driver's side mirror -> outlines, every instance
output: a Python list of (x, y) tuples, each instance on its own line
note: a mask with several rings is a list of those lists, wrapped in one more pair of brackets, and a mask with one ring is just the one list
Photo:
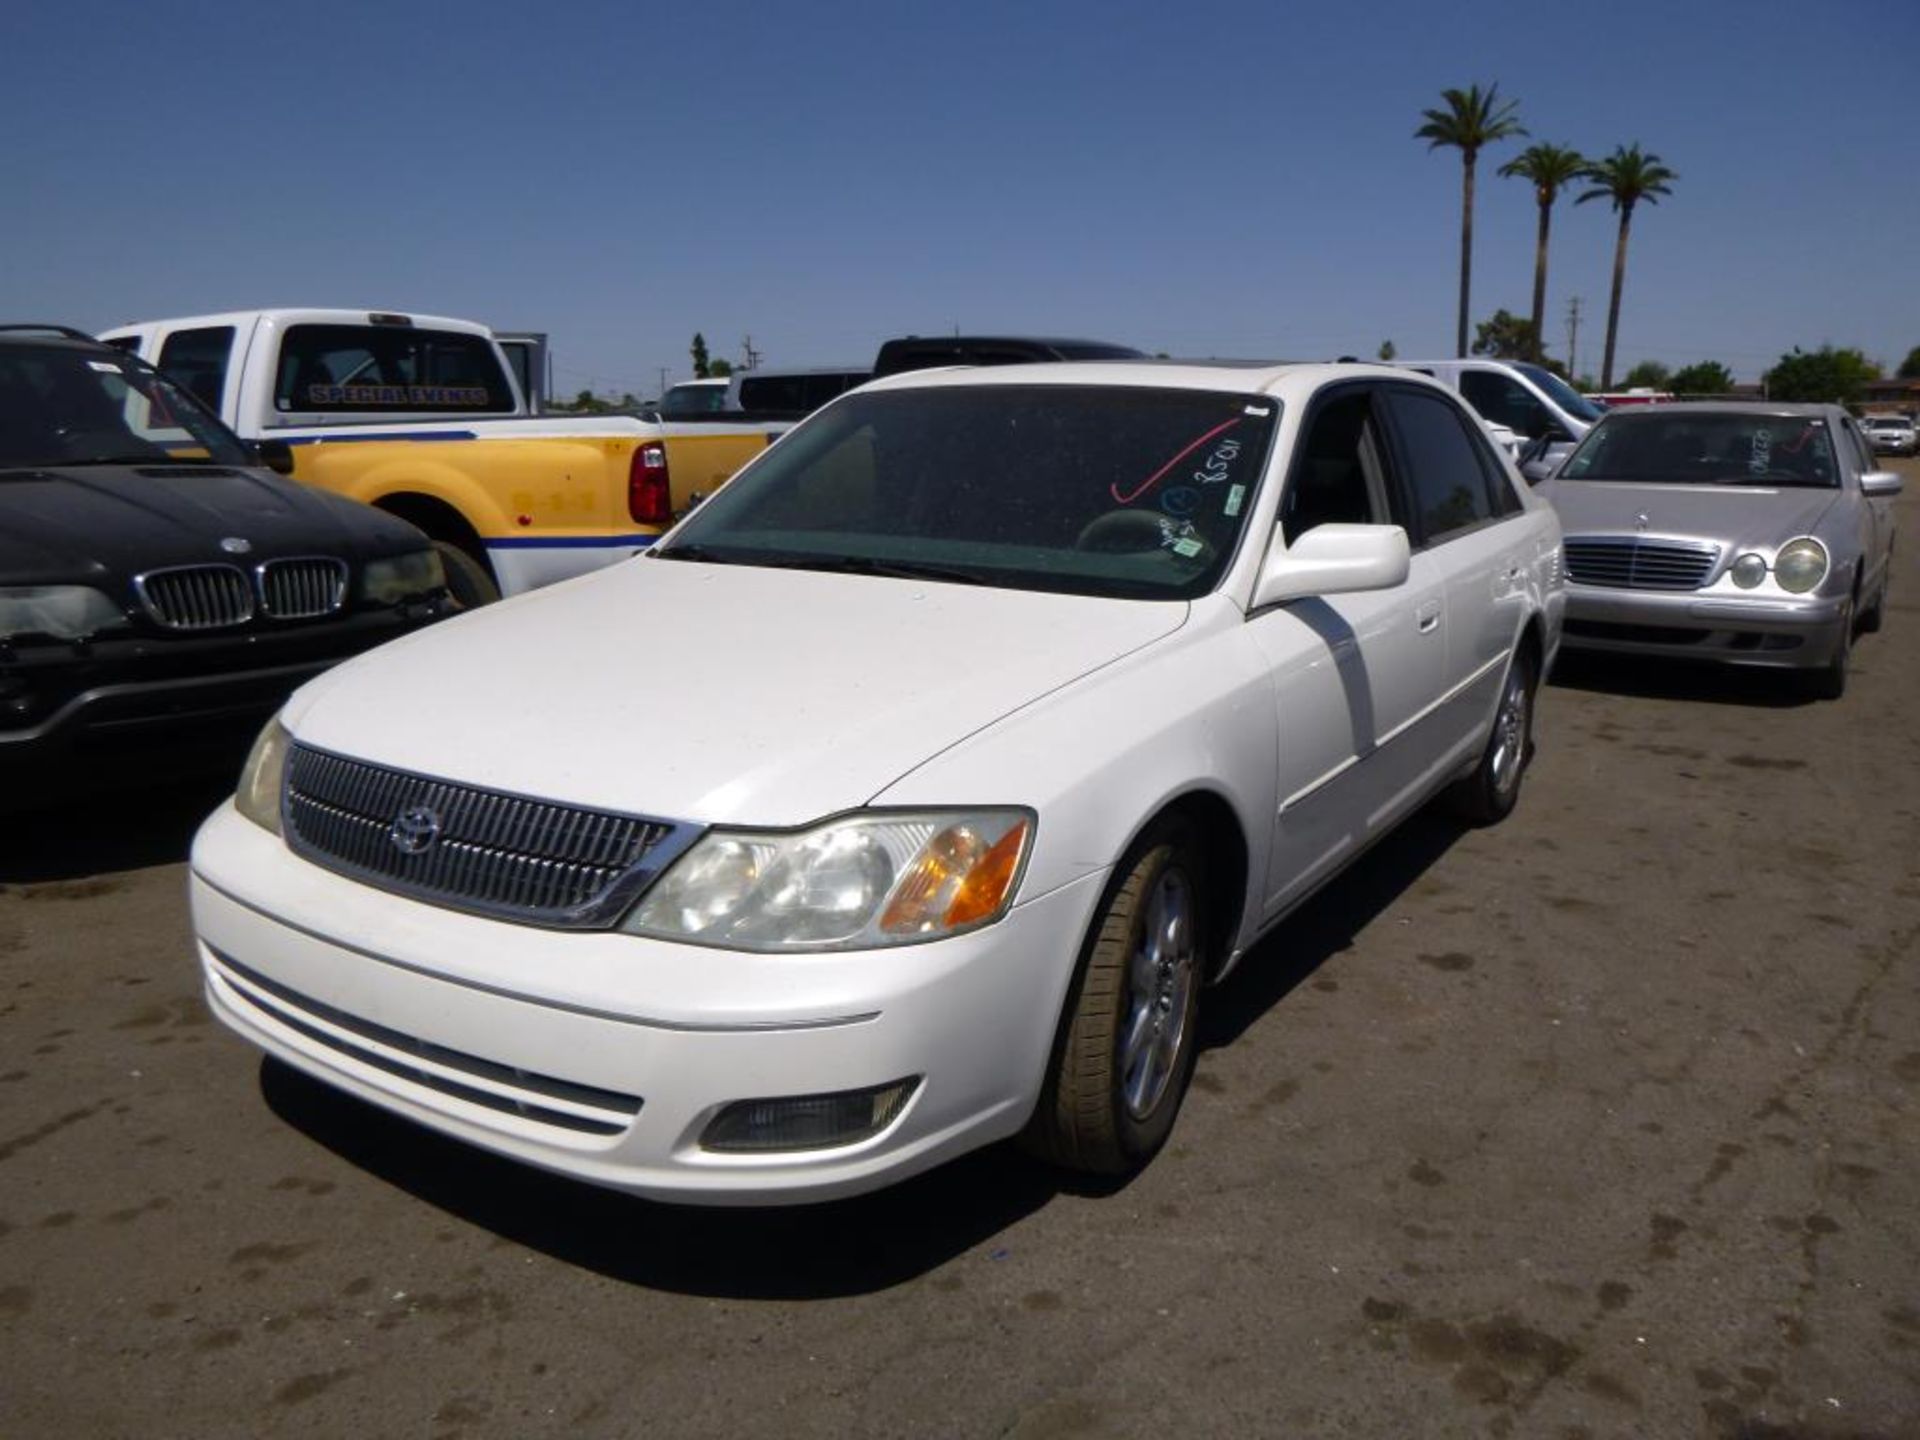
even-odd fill
[(1897, 496), (1902, 493), (1904, 486), (1903, 479), (1897, 472), (1864, 472), (1859, 479), (1863, 495), (1876, 498)]
[(1323, 595), (1387, 589), (1405, 583), (1410, 569), (1410, 547), (1406, 531), (1400, 526), (1326, 522), (1299, 535), (1286, 548), (1270, 554), (1252, 595), (1255, 610), (1297, 599)]
[(253, 447), (257, 463), (281, 475), (292, 476), (295, 468), (294, 458), (291, 446), (284, 440), (267, 439), (256, 442)]

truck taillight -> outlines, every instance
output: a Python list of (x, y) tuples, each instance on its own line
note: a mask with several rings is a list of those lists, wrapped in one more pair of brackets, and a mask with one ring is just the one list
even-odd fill
[(631, 463), (629, 486), (629, 511), (634, 522), (645, 525), (666, 525), (671, 523), (671, 496), (667, 457), (664, 445), (658, 442), (649, 442), (635, 449)]

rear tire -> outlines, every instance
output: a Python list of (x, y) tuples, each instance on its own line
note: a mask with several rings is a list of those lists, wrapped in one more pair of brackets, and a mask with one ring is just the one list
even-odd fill
[(1455, 785), (1448, 795), (1453, 809), (1463, 819), (1478, 827), (1498, 823), (1511, 813), (1517, 802), (1524, 773), (1533, 753), (1533, 714), (1538, 683), (1537, 664), (1529, 649), (1517, 649), (1510, 664), (1486, 747), (1474, 771)]
[(465, 610), (497, 601), (501, 594), (488, 569), (457, 544), (444, 540), (434, 540), (432, 546), (441, 559), (451, 597)]
[(1196, 1055), (1198, 993), (1204, 977), (1208, 929), (1198, 845), (1189, 826), (1178, 822), (1155, 827), (1140, 839), (1121, 862), (1087, 937), (1040, 1099), (1021, 1141), (1030, 1151), (1062, 1167), (1093, 1175), (1126, 1176), (1143, 1167), (1165, 1143), (1188, 1087)]

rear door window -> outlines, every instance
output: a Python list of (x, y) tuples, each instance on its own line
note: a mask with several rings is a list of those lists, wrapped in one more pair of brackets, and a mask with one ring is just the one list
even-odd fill
[(1411, 533), (1416, 544), (1435, 545), (1508, 512), (1496, 508), (1496, 496), (1487, 458), (1470, 430), (1470, 420), (1443, 396), (1403, 387), (1389, 387), (1386, 392), (1400, 459), (1399, 467), (1413, 510)]

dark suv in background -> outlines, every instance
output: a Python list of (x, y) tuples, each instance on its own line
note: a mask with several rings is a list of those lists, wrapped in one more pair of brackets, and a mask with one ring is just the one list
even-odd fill
[(239, 744), (302, 682), (346, 657), (436, 620), (452, 609), (438, 559), (423, 534), (389, 514), (276, 475), (194, 397), (141, 361), (63, 326), (0, 326), (0, 813), (51, 803), (105, 783), (166, 778), (240, 760)]

